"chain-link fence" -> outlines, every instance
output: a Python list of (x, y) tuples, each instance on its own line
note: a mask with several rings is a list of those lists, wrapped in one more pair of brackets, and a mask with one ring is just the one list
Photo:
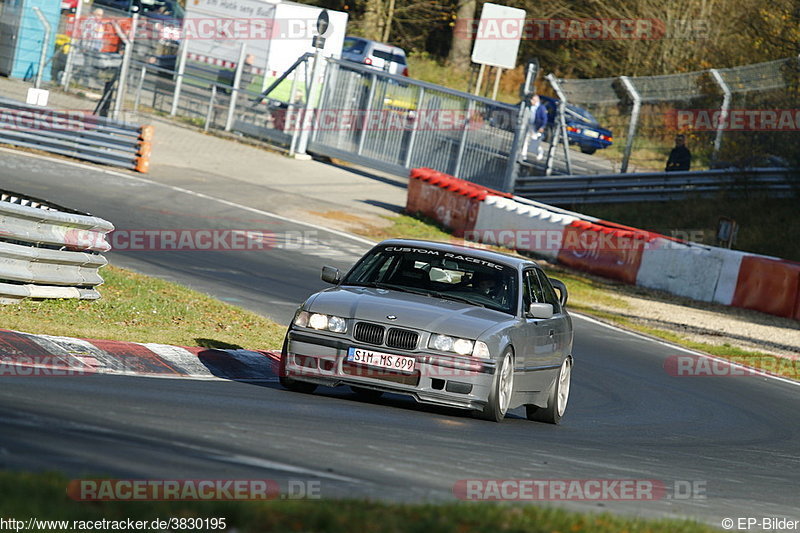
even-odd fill
[[(106, 92), (105, 109), (112, 114), (122, 108), (150, 111), (176, 116), (207, 129), (233, 130), (302, 152), (309, 150), (401, 174), (410, 168), (426, 166), (498, 189), (509, 190), (516, 176), (556, 174), (604, 174), (663, 170), (677, 133), (683, 133), (692, 155), (691, 169), (798, 165), (799, 58), (793, 58), (747, 66), (662, 76), (576, 80), (547, 78), (564, 105), (552, 99), (545, 103), (555, 119), (542, 146), (547, 157), (542, 160), (533, 154), (521, 154), (527, 119), (519, 116), (520, 108), (431, 84), (328, 58), (317, 72), (313, 54), (305, 54), (282, 78), (255, 68), (242, 41), (238, 60), (192, 56), (179, 48), (180, 27), (168, 18), (132, 17), (124, 13), (89, 8), (79, 16), (65, 17), (56, 40), (59, 50), (52, 64), (54, 78), (64, 84)], [(109, 104), (115, 95), (107, 91), (124, 71), (125, 96), (114, 109)], [(573, 149), (552, 145), (566, 138)]]
[(677, 133), (685, 135), (686, 143), (692, 154), (691, 170), (707, 168), (796, 165), (800, 154), (798, 74), (800, 70), (800, 58), (790, 58), (753, 65), (661, 76), (575, 80), (561, 79), (556, 81), (569, 103), (586, 109), (605, 127), (614, 132), (614, 145), (596, 155), (608, 160), (614, 171), (648, 171), (663, 170)]

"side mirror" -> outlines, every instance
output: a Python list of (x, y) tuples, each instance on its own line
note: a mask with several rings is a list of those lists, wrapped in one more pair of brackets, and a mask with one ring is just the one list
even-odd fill
[(333, 267), (329, 266), (323, 266), (321, 275), (321, 279), (325, 282), (333, 284), (338, 284), (341, 279), (341, 273), (338, 268)]
[(562, 281), (555, 279), (550, 279), (554, 289), (558, 292), (559, 300), (562, 306), (566, 306), (568, 298), (568, 292), (566, 286)]
[(552, 304), (546, 303), (531, 303), (528, 310), (530, 317), (537, 319), (547, 319), (552, 317), (554, 313)]

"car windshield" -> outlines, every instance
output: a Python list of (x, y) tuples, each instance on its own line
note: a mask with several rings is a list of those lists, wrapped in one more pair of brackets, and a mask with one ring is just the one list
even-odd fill
[(467, 250), (463, 253), (407, 246), (387, 246), (374, 250), (361, 259), (343, 280), (342, 285), (367, 286), (420, 294), (462, 302), (511, 314), (516, 314), (517, 301), (516, 270), (512, 267), (471, 255)]
[(362, 39), (348, 37), (344, 39), (342, 51), (347, 53), (356, 54), (363, 54), (367, 42)]
[(581, 120), (590, 124), (598, 124), (598, 122), (592, 114), (588, 111), (582, 108), (577, 107), (569, 105), (567, 107), (567, 113)]

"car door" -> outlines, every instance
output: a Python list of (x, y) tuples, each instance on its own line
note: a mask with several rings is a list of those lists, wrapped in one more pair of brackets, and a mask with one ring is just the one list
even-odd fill
[(550, 281), (542, 270), (537, 269), (537, 273), (542, 289), (545, 301), (553, 305), (554, 313), (553, 318), (548, 321), (549, 327), (548, 334), (554, 346), (553, 359), (554, 363), (560, 363), (564, 356), (570, 354), (566, 353), (569, 349), (571, 329), (571, 321), (560, 301)]
[(528, 392), (544, 390), (552, 380), (553, 372), (561, 362), (555, 352), (555, 339), (557, 318), (544, 319), (532, 318), (527, 311), (531, 303), (548, 303), (538, 275), (535, 268), (528, 268), (523, 273), (523, 330), (524, 346), (517, 350), (516, 373), (519, 390)]

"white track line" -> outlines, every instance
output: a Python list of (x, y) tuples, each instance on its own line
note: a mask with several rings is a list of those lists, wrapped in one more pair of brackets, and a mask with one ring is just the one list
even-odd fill
[(694, 355), (715, 361), (727, 364), (735, 368), (747, 371), (765, 378), (770, 378), (797, 386), (800, 386), (800, 381), (798, 381), (765, 372), (757, 368), (749, 366), (717, 356), (689, 349), (672, 343), (606, 323), (586, 315), (570, 311), (570, 315), (607, 328), (641, 339)]
[(316, 224), (290, 218), (237, 203), (183, 188), (158, 182), (138, 176), (130, 175), (121, 172), (100, 168), (86, 164), (63, 160), (46, 156), (4, 148), (0, 148), (0, 151), (33, 158), (45, 160), (87, 170), (90, 170), (130, 180), (165, 188), (174, 191), (233, 207), (271, 218), (324, 231), (371, 247), (378, 243), (373, 241), (338, 230), (329, 228)]
[[(40, 159), (115, 176), (125, 179), (162, 187), (178, 192), (240, 209), (271, 218), (320, 230), (373, 247), (375, 242), (342, 231), (331, 229), (315, 224), (294, 219), (222, 199), (175, 186), (157, 182), (144, 178), (80, 163), (64, 160), (42, 155), (29, 153), (1, 147), (0, 151)], [(692, 350), (686, 348), (614, 326), (579, 313), (571, 313), (572, 315), (604, 327), (672, 348), (717, 361), (727, 363), (742, 369), (757, 370), (719, 357)], [(765, 377), (800, 386), (800, 382), (769, 374), (764, 374)]]

